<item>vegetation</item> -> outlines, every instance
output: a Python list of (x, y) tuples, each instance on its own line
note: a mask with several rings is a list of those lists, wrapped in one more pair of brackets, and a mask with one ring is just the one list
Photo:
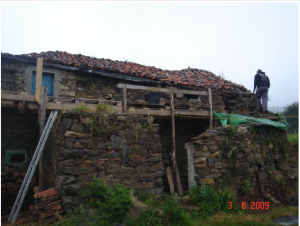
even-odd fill
[(95, 78), (91, 76), (89, 76), (87, 80), (87, 84), (91, 86), (95, 85)]
[(160, 226), (161, 224), (161, 220), (159, 217), (159, 208), (161, 204), (153, 197), (150, 197), (152, 198), (146, 200), (145, 203), (145, 204), (149, 206), (149, 208), (144, 208), (136, 219), (132, 219), (132, 218), (124, 222), (126, 225), (127, 226)]
[(288, 140), (291, 144), (295, 144), (298, 143), (298, 135), (299, 137), (298, 133), (293, 133), (295, 134), (288, 134)]
[(192, 224), (192, 218), (180, 205), (177, 200), (173, 196), (169, 195), (169, 197), (168, 195), (164, 201), (164, 204), (162, 208), (163, 215), (162, 220), (163, 218), (163, 225), (185, 226), (193, 225)]
[(141, 202), (145, 202), (147, 199), (151, 199), (152, 197), (151, 193), (148, 192), (144, 190), (135, 190), (133, 194), (139, 199), (137, 200), (143, 201)]
[(80, 103), (78, 105), (72, 108), (71, 107), (72, 111), (86, 112), (90, 112), (91, 110), (89, 107), (84, 104)]
[(298, 101), (286, 106), (284, 111), (283, 112), (283, 116), (287, 116), (286, 119), (286, 120), (289, 124), (288, 132), (291, 133), (298, 133), (298, 121), (299, 123), (298, 114), (299, 116), (298, 109)]
[(247, 193), (250, 189), (250, 185), (248, 181), (249, 180), (243, 180), (243, 184), (241, 188), (241, 190), (245, 193)]
[(263, 210), (259, 213), (253, 214), (245, 212), (240, 212), (237, 214), (233, 214), (219, 213), (205, 219), (205, 221), (201, 220), (195, 220), (194, 225), (213, 226), (233, 226), (231, 225), (238, 226), (267, 226), (276, 225), (272, 223), (273, 219), (283, 216), (289, 216), (298, 215), (298, 207), (288, 206), (289, 207), (284, 207), (270, 210), (270, 211), (267, 210), (263, 211)]
[[(227, 190), (216, 192), (209, 186), (204, 183), (203, 182), (200, 188), (199, 188), (195, 185), (193, 186), (189, 192), (189, 200), (188, 200), (191, 204), (199, 206), (200, 210), (198, 213), (194, 214), (196, 216), (202, 219), (212, 215), (219, 212), (223, 212), (232, 213), (237, 211), (238, 210), (237, 205), (234, 205), (234, 197), (232, 193)], [(232, 202), (232, 208), (228, 210), (228, 202)]]
[(150, 116), (149, 112), (147, 116), (148, 127), (147, 128), (151, 130), (152, 130), (154, 120), (153, 116)]
[[(56, 226), (102, 225), (112, 225), (112, 223), (121, 223), (127, 226), (194, 226), (198, 225), (211, 226), (236, 226), (267, 226), (275, 225), (271, 222), (276, 218), (287, 215), (290, 216), (298, 215), (298, 207), (291, 206), (274, 209), (264, 210), (255, 213), (251, 213), (241, 209), (239, 203), (234, 202), (234, 196), (227, 190), (216, 192), (209, 186), (203, 183), (200, 188), (195, 186), (190, 190), (188, 204), (193, 204), (199, 206), (200, 210), (196, 210), (192, 212), (186, 212), (182, 207), (183, 204), (179, 203), (180, 198), (177, 194), (167, 195), (163, 200), (157, 199), (155, 195), (144, 191), (138, 190), (133, 193), (144, 201), (148, 208), (143, 208), (139, 214), (135, 215), (128, 215), (131, 206), (130, 191), (120, 184), (117, 184), (112, 187), (107, 187), (100, 179), (94, 178), (94, 182), (86, 183), (90, 186), (83, 194), (86, 199), (86, 203), (76, 210), (72, 215), (64, 216), (59, 216), (59, 221), (47, 225)], [(95, 210), (95, 215), (92, 217), (86, 214), (91, 208)], [(34, 225), (39, 225), (38, 221), (21, 225), (25, 226)], [(228, 202), (232, 202), (232, 208), (228, 210)]]
[(79, 207), (81, 208), (76, 209), (72, 215), (68, 216), (62, 216), (64, 217), (59, 216), (60, 220), (54, 223), (53, 226), (75, 226), (79, 225), (82, 221), (84, 217), (84, 213), (83, 206)]
[(113, 113), (113, 107), (114, 106), (103, 103), (99, 103), (93, 107), (95, 107), (96, 112), (100, 112)]
[(110, 105), (103, 103), (99, 103), (95, 105), (94, 106), (94, 110), (90, 108), (84, 104), (83, 103), (79, 103), (78, 105), (72, 108), (72, 111), (87, 112), (93, 112), (93, 111), (101, 113), (111, 113), (115, 112), (113, 111), (113, 107), (114, 106)]
[(96, 210), (97, 214), (94, 218), (95, 220), (94, 224), (101, 225), (110, 225), (115, 222), (122, 222), (124, 219), (132, 204), (131, 201), (131, 196), (129, 190), (125, 188), (122, 184), (115, 184), (112, 188), (107, 186), (98, 178), (94, 177), (94, 181), (86, 184), (90, 187), (81, 194), (86, 198), (86, 206), (92, 208)]

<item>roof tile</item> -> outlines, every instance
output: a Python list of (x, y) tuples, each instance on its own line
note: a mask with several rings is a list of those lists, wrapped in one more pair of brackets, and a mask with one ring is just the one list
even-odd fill
[(105, 70), (132, 76), (157, 80), (163, 83), (169, 84), (189, 86), (200, 87), (211, 87), (228, 89), (231, 87), (235, 87), (246, 91), (247, 89), (243, 86), (230, 82), (230, 83), (224, 79), (206, 70), (191, 68), (179, 70), (163, 70), (159, 68), (155, 68), (154, 66), (147, 66), (131, 62), (123, 61), (115, 61), (108, 59), (91, 57), (78, 54), (72, 54), (60, 51), (47, 51), (49, 52), (34, 53), (18, 55), (14, 55), (15, 58), (34, 60), (38, 57), (44, 57), (44, 62), (48, 62), (54, 64), (79, 67), (81, 63), (86, 63), (90, 69), (95, 71), (100, 70)]

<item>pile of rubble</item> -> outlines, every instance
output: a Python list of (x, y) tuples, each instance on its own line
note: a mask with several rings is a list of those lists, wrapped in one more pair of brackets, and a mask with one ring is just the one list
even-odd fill
[(61, 197), (57, 190), (54, 188), (52, 188), (34, 195), (34, 205), (35, 206), (31, 207), (34, 221), (39, 221), (39, 223), (49, 223), (54, 221), (58, 219), (58, 214), (64, 213), (63, 212), (61, 201)]
[[(15, 170), (7, 169), (7, 170), (1, 173), (1, 214), (2, 216), (9, 215), (16, 199), (26, 173)], [(37, 185), (37, 181), (35, 177), (33, 177), (28, 189), (27, 193), (24, 199), (22, 207), (20, 211), (28, 210), (29, 206), (33, 204), (34, 200), (33, 198), (34, 190), (33, 192), (33, 187)]]

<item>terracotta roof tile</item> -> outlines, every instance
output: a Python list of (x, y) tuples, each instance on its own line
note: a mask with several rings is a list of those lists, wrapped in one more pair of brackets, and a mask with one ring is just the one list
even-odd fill
[(231, 88), (238, 88), (245, 91), (247, 90), (245, 87), (228, 81), (206, 70), (191, 68), (179, 70), (163, 70), (159, 68), (155, 68), (154, 66), (146, 66), (132, 62), (122, 61), (115, 61), (108, 59), (98, 58), (86, 56), (79, 54), (72, 54), (60, 51), (47, 51), (49, 52), (34, 53), (18, 55), (14, 55), (15, 58), (34, 60), (38, 57), (43, 57), (45, 62), (61, 65), (79, 67), (81, 63), (86, 63), (90, 70), (96, 71), (101, 70), (110, 71), (127, 75), (146, 78), (156, 80), (166, 84), (200, 87), (210, 87), (230, 89)]

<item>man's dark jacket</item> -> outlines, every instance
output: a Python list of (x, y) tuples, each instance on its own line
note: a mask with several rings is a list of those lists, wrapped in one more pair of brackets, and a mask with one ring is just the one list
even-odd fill
[(257, 73), (255, 76), (254, 83), (254, 90), (257, 87), (265, 87), (269, 88), (270, 86), (270, 81), (268, 77), (268, 76), (265, 75), (265, 72), (259, 72), (261, 73)]

